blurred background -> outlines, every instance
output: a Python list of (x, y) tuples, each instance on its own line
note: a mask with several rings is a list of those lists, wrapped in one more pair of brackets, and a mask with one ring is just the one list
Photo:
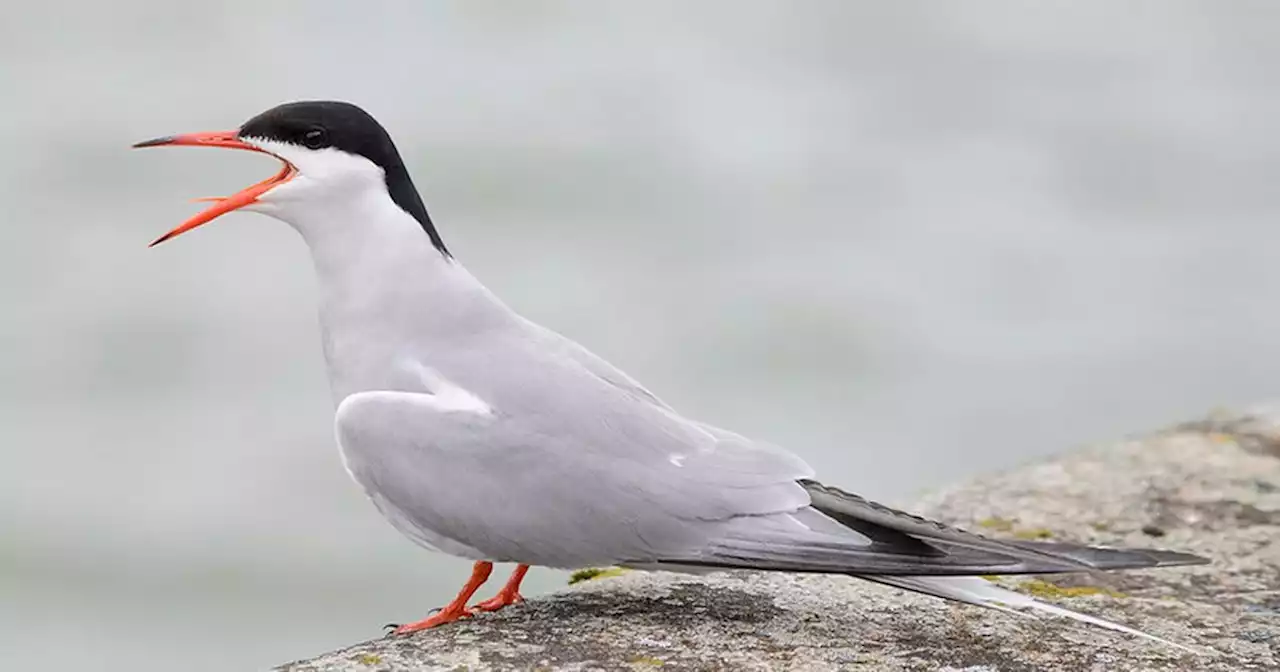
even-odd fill
[[(254, 670), (380, 634), (383, 622), (416, 620), (454, 594), (468, 563), (420, 551), (386, 525), (339, 466), (315, 322), (312, 272), (305, 247), (284, 224), (240, 213), (152, 251), (145, 244), (196, 210), (185, 198), (233, 192), (277, 169), (266, 157), (231, 152), (127, 150), (131, 142), (167, 133), (230, 128), (275, 103), (302, 98), (344, 98), (365, 106), (392, 131), (451, 250), (517, 310), (588, 345), (690, 415), (800, 451), (826, 480), (890, 502), (980, 472), (1276, 395), (1280, 388), (1280, 6), (1274, 2), (787, 2), (284, 2), (51, 2), (12, 4), (0, 26), (0, 292), (5, 310), (0, 338), (0, 669)], [(529, 593), (564, 585), (564, 574), (535, 569)]]

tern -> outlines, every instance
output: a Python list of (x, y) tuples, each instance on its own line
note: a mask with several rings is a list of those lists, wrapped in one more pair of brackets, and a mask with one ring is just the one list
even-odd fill
[[(515, 313), (461, 265), (444, 244), (387, 130), (363, 109), (342, 101), (300, 101), (272, 107), (231, 131), (171, 135), (133, 146), (209, 146), (263, 153), (281, 161), (278, 173), (206, 208), (151, 243), (155, 245), (236, 210), (264, 213), (293, 227), (309, 247), (318, 280), (320, 334), (335, 408), (335, 434), (343, 465), (391, 525), (421, 546), (475, 561), (471, 575), (455, 599), (426, 619), (397, 627), (397, 634), (427, 629), (522, 601), (519, 586), (529, 567), (577, 568), (608, 565), (689, 572), (748, 570), (839, 574), (1020, 615), (1051, 614), (1179, 646), (1129, 627), (1065, 609), (995, 585), (982, 576), (1197, 565), (1207, 560), (1175, 551), (1099, 547), (1053, 542), (994, 540), (884, 506), (816, 480), (806, 461), (786, 450), (686, 417), (627, 375), (577, 343)], [(468, 606), (497, 561), (518, 566), (494, 598)]]

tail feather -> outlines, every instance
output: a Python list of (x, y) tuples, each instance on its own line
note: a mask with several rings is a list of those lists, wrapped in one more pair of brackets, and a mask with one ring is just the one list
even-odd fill
[(1070, 619), (1119, 632), (1140, 637), (1202, 656), (1207, 652), (1152, 635), (1121, 624), (1040, 601), (1026, 595), (1002, 588), (978, 577), (946, 577), (855, 575), (859, 578), (915, 592), (947, 599), (1031, 618), (1035, 616), (1019, 609), (1027, 609)]

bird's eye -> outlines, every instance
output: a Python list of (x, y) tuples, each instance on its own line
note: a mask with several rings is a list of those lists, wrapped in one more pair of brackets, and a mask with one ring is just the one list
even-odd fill
[(327, 135), (324, 129), (317, 129), (308, 130), (304, 135), (303, 140), (305, 146), (311, 149), (318, 149), (327, 145)]

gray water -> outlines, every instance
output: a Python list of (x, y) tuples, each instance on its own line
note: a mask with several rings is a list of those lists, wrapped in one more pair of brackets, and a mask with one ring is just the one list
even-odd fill
[[(0, 26), (0, 295), (6, 312), (0, 336), (0, 669), (230, 670), (259, 668), (378, 634), (381, 623), (420, 618), (454, 593), (467, 563), (419, 551), (384, 523), (339, 467), (315, 326), (312, 273), (304, 246), (287, 227), (259, 215), (234, 215), (152, 251), (144, 244), (194, 211), (183, 199), (230, 192), (275, 170), (264, 157), (212, 150), (127, 152), (129, 142), (174, 132), (228, 128), (276, 102), (309, 97), (353, 99), (391, 128), (449, 245), (471, 270), (518, 309), (608, 357), (687, 413), (800, 451), (827, 481), (898, 502), (925, 488), (1280, 392), (1280, 4), (1273, 2), (679, 2), (449, 3), (229, 2), (188, 5), (134, 0), (109, 3), (27, 2), (6, 7)], [(564, 583), (563, 574), (538, 570), (528, 583), (535, 594)]]

